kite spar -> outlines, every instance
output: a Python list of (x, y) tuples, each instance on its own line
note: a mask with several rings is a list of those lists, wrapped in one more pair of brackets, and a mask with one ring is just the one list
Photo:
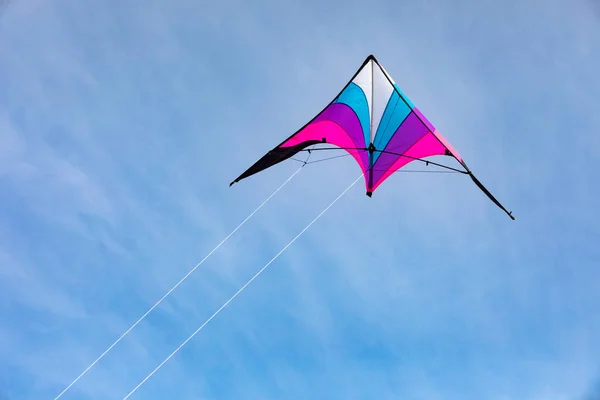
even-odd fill
[[(376, 189), (395, 172), (411, 162), (417, 161), (434, 165), (470, 176), (473, 182), (501, 209), (514, 221), (514, 216), (483, 185), (468, 167), (462, 157), (406, 96), (373, 55), (370, 55), (338, 95), (324, 109), (305, 125), (266, 154), (233, 181), (230, 185), (273, 166), (292, 157), (300, 151), (306, 151), (309, 146), (326, 144), (334, 147), (314, 148), (309, 151), (324, 150), (345, 150), (354, 158), (363, 171), (367, 195), (371, 197)], [(431, 156), (448, 156), (454, 158), (463, 169), (455, 168), (424, 159)]]

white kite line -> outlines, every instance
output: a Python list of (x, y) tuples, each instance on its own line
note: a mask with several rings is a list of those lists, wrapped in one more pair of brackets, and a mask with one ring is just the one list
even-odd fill
[(58, 399), (65, 393), (82, 377), (96, 364), (116, 345), (152, 311), (183, 282), (218, 249), (254, 215), (258, 211), (277, 193), (304, 167), (304, 165), (297, 170), (265, 200), (244, 220), (226, 237), (207, 255), (178, 282), (159, 300), (143, 315), (132, 325), (111, 345), (75, 379), (53, 400)]
[(349, 186), (332, 202), (299, 233), (265, 265), (245, 284), (214, 313), (194, 332), (165, 359), (149, 374), (128, 394), (122, 400), (126, 400), (133, 394), (152, 376), (198, 333), (215, 317), (250, 284), (272, 263), (289, 247), (307, 230), (350, 189), (354, 186), (363, 175), (362, 172), (357, 179)]

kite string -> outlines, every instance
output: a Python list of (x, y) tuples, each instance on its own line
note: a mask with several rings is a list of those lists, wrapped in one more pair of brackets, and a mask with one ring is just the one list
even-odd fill
[(134, 328), (151, 312), (168, 296), (181, 284), (218, 249), (258, 211), (294, 177), (304, 166), (304, 165), (299, 168), (267, 198), (249, 215), (227, 236), (207, 255), (178, 282), (143, 315), (134, 323), (114, 342), (94, 361), (76, 378), (53, 400), (58, 399), (65, 393), (96, 364)]
[(126, 400), (133, 394), (151, 377), (199, 332), (214, 318), (249, 285), (272, 263), (284, 252), (327, 211), (349, 190), (356, 184), (363, 175), (362, 172), (355, 181), (349, 186), (318, 215), (284, 247), (248, 281), (215, 312), (195, 331), (182, 343), (167, 357), (149, 374), (128, 394), (122, 400)]

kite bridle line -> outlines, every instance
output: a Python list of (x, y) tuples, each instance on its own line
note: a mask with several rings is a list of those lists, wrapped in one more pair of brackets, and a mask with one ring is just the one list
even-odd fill
[(225, 308), (270, 265), (284, 252), (307, 230), (318, 220), (342, 197), (365, 175), (362, 171), (361, 174), (340, 194), (304, 228), (291, 240), (267, 263), (249, 280), (214, 313), (195, 331), (172, 352), (130, 392), (122, 400), (126, 400), (132, 395), (151, 377), (198, 333), (214, 318)]
[(270, 195), (252, 212), (232, 231), (198, 263), (150, 308), (117, 339), (78, 376), (57, 396), (56, 396), (54, 400), (58, 399), (63, 395), (96, 364), (114, 347), (132, 330), (169, 295), (181, 284), (199, 267), (236, 232), (257, 212), (289, 182), (299, 173), (306, 164), (310, 157), (310, 153), (304, 164), (294, 172)]

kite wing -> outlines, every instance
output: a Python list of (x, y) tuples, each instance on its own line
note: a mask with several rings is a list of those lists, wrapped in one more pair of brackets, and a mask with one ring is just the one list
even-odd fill
[[(475, 177), (468, 168), (460, 155), (440, 133), (413, 104), (374, 57), (370, 55), (338, 95), (318, 114), (304, 126), (266, 154), (232, 182), (230, 186), (239, 181), (290, 158), (307, 147), (319, 144), (328, 144), (347, 151), (358, 163), (364, 174), (367, 195), (371, 196), (376, 189), (392, 174), (409, 163), (416, 160), (433, 164), (469, 175), (478, 187), (497, 205), (514, 220), (514, 218)], [(460, 170), (423, 159), (435, 155), (448, 156), (457, 160), (464, 170)]]

